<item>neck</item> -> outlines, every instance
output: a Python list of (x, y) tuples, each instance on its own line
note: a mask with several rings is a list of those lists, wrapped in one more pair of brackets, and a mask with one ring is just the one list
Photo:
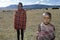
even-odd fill
[(46, 25), (51, 24), (49, 23), (43, 23)]
[(23, 9), (19, 9), (17, 10), (21, 10)]

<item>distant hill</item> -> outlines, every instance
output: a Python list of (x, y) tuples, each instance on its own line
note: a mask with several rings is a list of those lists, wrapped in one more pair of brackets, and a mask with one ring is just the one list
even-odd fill
[[(35, 4), (31, 5), (24, 5), (23, 8), (26, 9), (38, 9), (47, 8), (51, 8), (55, 7), (56, 9), (56, 7), (60, 8), (60, 5), (56, 6), (57, 5), (46, 5), (38, 4)], [(17, 5), (12, 5), (5, 7), (1, 7), (0, 10), (3, 9), (17, 9)]]

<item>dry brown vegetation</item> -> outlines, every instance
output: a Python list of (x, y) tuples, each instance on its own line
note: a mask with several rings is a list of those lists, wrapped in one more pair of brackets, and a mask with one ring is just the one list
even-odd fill
[[(42, 13), (47, 12), (47, 11), (52, 13), (52, 24), (54, 24), (56, 29), (56, 33), (55, 31), (56, 35), (56, 40), (60, 40), (60, 9), (55, 10), (49, 9), (48, 10), (44, 9), (38, 9), (34, 10), (27, 10), (27, 22), (26, 26), (27, 24), (24, 37), (25, 40), (35, 40), (37, 28), (38, 28), (38, 24), (42, 23), (41, 22), (41, 17)], [(17, 34), (16, 36), (16, 30), (14, 28), (14, 16), (15, 12), (13, 11), (8, 12), (4, 12), (0, 10), (0, 40), (17, 40), (17, 36), (16, 38)]]

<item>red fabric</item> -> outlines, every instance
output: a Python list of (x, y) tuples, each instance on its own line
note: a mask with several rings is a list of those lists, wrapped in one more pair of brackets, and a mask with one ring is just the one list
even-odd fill
[(24, 29), (25, 31), (26, 27), (26, 12), (23, 8), (22, 10), (17, 10), (15, 15), (14, 22), (14, 28), (17, 29)]

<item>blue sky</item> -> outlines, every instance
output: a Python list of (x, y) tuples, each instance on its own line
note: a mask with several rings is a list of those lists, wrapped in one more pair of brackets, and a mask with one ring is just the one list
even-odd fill
[(0, 0), (0, 7), (4, 7), (14, 4), (18, 4), (20, 2), (24, 3), (22, 4), (24, 5), (28, 5), (35, 4), (39, 4), (52, 5), (60, 5), (60, 0)]

